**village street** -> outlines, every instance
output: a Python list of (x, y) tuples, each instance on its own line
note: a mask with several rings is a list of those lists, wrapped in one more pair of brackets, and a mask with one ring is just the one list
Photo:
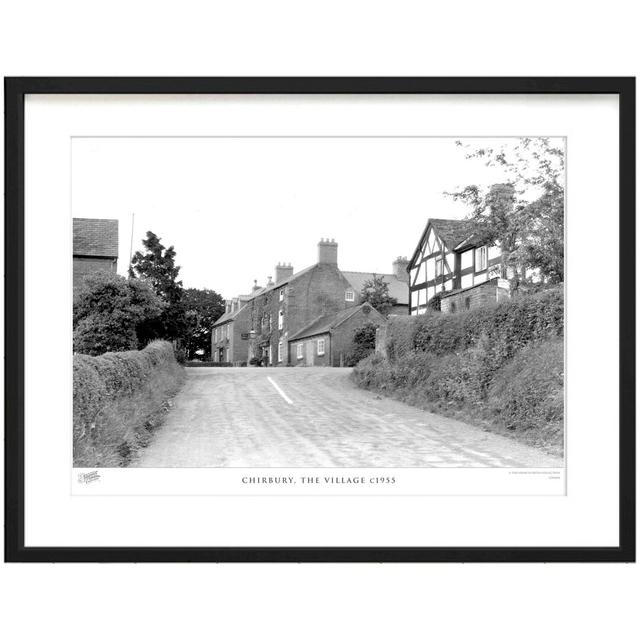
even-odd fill
[(563, 466), (560, 460), (509, 439), (461, 422), (427, 412), (358, 388), (351, 382), (348, 368), (186, 368), (186, 384), (176, 398), (163, 426), (159, 428), (150, 444), (131, 465), (141, 467), (499, 467), (546, 467)]

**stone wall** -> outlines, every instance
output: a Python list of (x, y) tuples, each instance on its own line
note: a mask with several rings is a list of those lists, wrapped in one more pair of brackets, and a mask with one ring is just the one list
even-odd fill
[(455, 313), (483, 306), (501, 301), (510, 297), (510, 286), (508, 280), (500, 278), (494, 278), (483, 283), (444, 295), (441, 300), (441, 309), (442, 313)]

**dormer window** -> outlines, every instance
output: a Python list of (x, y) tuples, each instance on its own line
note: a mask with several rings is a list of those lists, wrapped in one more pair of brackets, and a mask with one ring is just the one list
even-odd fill
[(354, 291), (350, 290), (347, 290), (345, 293), (345, 301), (349, 302), (353, 302), (355, 299), (355, 295)]

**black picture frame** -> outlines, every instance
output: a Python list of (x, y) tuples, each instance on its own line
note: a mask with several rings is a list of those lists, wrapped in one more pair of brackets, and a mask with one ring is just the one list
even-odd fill
[[(201, 78), (191, 77), (25, 77), (5, 79), (5, 541), (5, 561), (10, 562), (635, 562), (635, 78), (625, 77), (236, 77)], [(619, 545), (614, 547), (224, 547), (25, 547), (24, 534), (25, 499), (24, 486), (24, 179), (24, 103), (26, 94), (574, 94), (616, 94), (619, 99), (620, 276), (619, 429)]]

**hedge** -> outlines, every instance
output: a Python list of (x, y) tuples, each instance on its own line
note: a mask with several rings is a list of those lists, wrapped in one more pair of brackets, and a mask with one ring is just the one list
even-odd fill
[(386, 355), (393, 361), (404, 358), (414, 350), (441, 355), (463, 351), (475, 345), (484, 335), (495, 349), (501, 349), (508, 358), (520, 348), (530, 342), (562, 336), (564, 331), (564, 294), (561, 288), (557, 287), (539, 293), (517, 297), (513, 299), (455, 314), (444, 314), (434, 311), (418, 316), (390, 317), (386, 329)]
[(514, 435), (528, 443), (562, 456), (564, 367), (563, 344), (564, 323), (563, 292), (557, 288), (457, 314), (443, 314), (435, 312), (421, 316), (388, 318), (383, 350), (358, 363), (352, 375), (359, 386), (381, 392), (424, 409), (462, 416), (472, 422), (480, 420), (485, 428)]
[(100, 466), (100, 462), (123, 463), (118, 458), (128, 458), (135, 447), (136, 433), (149, 419), (152, 414), (160, 410), (163, 402), (177, 391), (182, 380), (182, 368), (177, 364), (172, 346), (169, 342), (155, 341), (142, 350), (108, 353), (99, 356), (75, 355), (73, 361), (73, 433), (75, 466)]
[(564, 329), (564, 297), (562, 289), (556, 288), (536, 294), (522, 296), (493, 305), (481, 307), (457, 314), (441, 314), (435, 313), (417, 316), (414, 343), (416, 350), (427, 351), (439, 355), (463, 350), (473, 346), (484, 334), (493, 346), (499, 343), (503, 344), (509, 356), (526, 344), (533, 341), (562, 336)]

